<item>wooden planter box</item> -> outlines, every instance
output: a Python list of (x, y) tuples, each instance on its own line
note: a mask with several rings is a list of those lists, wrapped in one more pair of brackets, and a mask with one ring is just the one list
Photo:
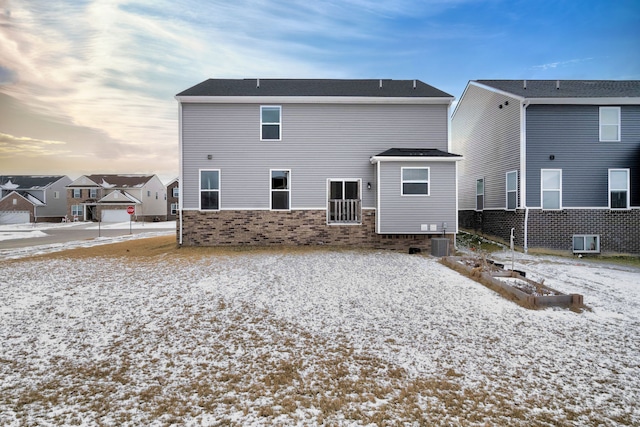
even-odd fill
[(562, 307), (578, 309), (584, 306), (583, 296), (579, 294), (564, 294), (543, 284), (527, 278), (520, 271), (504, 270), (494, 263), (486, 262), (477, 259), (461, 257), (445, 257), (440, 261), (450, 268), (461, 273), (494, 290), (507, 298), (516, 302), (523, 307), (534, 309), (549, 307)]

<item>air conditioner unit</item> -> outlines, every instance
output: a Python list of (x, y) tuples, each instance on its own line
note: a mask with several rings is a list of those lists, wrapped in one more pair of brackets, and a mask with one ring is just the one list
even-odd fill
[(450, 239), (446, 238), (431, 238), (431, 255), (440, 257), (444, 256), (448, 256), (449, 254)]

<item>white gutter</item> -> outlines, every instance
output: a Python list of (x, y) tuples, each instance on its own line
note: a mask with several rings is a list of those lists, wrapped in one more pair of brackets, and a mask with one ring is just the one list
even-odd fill
[(457, 162), (465, 159), (461, 156), (451, 157), (429, 156), (372, 156), (369, 163), (374, 164), (385, 161), (404, 162)]

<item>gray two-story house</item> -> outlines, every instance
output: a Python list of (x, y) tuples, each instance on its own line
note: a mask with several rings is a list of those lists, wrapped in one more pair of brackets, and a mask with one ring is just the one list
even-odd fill
[(176, 95), (179, 104), (181, 197), (178, 215), (178, 242), (185, 245), (259, 245), (278, 244), (405, 248), (411, 246), (428, 249), (433, 236), (451, 237), (457, 232), (456, 166), (461, 157), (449, 152), (448, 117), (452, 96), (418, 80), (209, 79)]
[(478, 231), (509, 241), (512, 228), (516, 244), (527, 250), (536, 248), (578, 253), (640, 253), (640, 81), (490, 80), (478, 80), (469, 82), (452, 116), (452, 149), (466, 158), (460, 163), (459, 200), (460, 228)]
[(66, 185), (72, 181), (68, 176), (58, 175), (51, 176), (31, 175), (16, 175), (10, 176), (0, 175), (0, 224), (39, 222), (60, 222), (66, 215)]

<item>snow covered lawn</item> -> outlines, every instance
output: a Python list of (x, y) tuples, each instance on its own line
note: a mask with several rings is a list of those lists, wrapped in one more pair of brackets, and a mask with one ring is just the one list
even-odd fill
[[(517, 267), (561, 292), (582, 294), (591, 310), (580, 313), (560, 309), (526, 310), (427, 257), (389, 252), (327, 250), (222, 252), (167, 248), (147, 256), (127, 255), (124, 251), (143, 240), (119, 243), (114, 254), (92, 254), (93, 247), (46, 257), (3, 262), (0, 286), (0, 425), (153, 425), (409, 425), (620, 426), (640, 423), (640, 270), (568, 259), (518, 255)], [(149, 240), (166, 244), (167, 237)]]

